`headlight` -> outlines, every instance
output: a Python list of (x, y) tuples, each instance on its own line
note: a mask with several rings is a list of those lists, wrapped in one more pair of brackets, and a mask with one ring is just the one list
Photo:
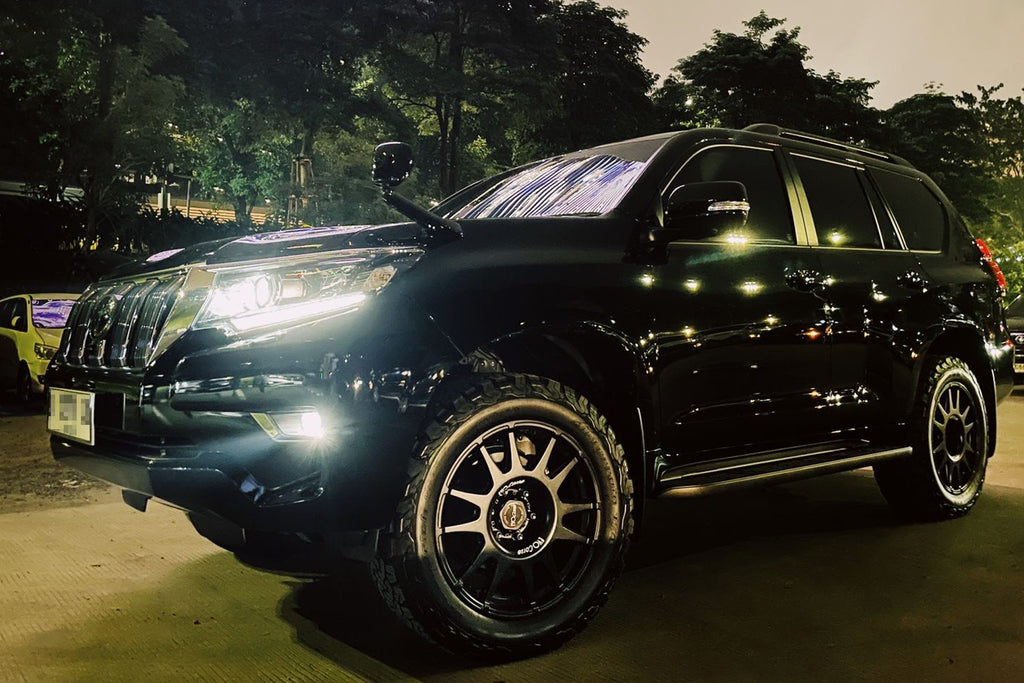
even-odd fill
[(38, 359), (48, 361), (52, 359), (56, 353), (57, 348), (39, 343), (34, 343), (34, 353)]
[(279, 260), (213, 269), (214, 279), (205, 303), (193, 323), (192, 328), (219, 328), (230, 334), (314, 320), (355, 310), (360, 304), (387, 285), (396, 274), (411, 267), (423, 253), (420, 249), (359, 249), (308, 258)]

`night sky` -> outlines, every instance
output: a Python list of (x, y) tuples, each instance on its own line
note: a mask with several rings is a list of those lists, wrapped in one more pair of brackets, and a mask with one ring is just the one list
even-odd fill
[(873, 91), (875, 106), (885, 108), (905, 97), (923, 91), (925, 82), (941, 82), (944, 91), (953, 94), (979, 86), (1006, 83), (999, 97), (1016, 97), (1024, 86), (1024, 0), (717, 0), (603, 0), (605, 4), (629, 10), (628, 27), (650, 40), (644, 55), (645, 66), (664, 78), (679, 58), (690, 55), (710, 40), (714, 28), (737, 33), (743, 30), (741, 23), (763, 9), (771, 16), (788, 19), (785, 27), (801, 26), (800, 41), (811, 49), (810, 67), (823, 74), (832, 68), (844, 76), (881, 81)]

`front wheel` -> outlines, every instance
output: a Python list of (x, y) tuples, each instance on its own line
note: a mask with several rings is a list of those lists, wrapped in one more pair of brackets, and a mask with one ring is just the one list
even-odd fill
[(32, 403), (34, 396), (32, 383), (30, 373), (26, 365), (23, 362), (19, 369), (16, 386), (16, 397), (17, 401), (21, 406), (26, 407)]
[(920, 519), (938, 519), (958, 517), (967, 514), (980, 496), (985, 478), (988, 455), (988, 416), (980, 387), (970, 368), (961, 359), (947, 357), (934, 360), (918, 401), (917, 412), (912, 426), (915, 439), (913, 454), (909, 459), (880, 463), (874, 467), (876, 480), (885, 498), (898, 510), (908, 516)]
[(411, 463), (407, 489), (388, 534), (383, 539), (371, 570), (385, 602), (415, 631), (452, 651), (502, 657), (517, 657), (553, 649), (582, 629), (603, 604), (622, 569), (632, 525), (632, 487), (622, 449), (602, 415), (584, 398), (556, 382), (520, 375), (482, 379), (444, 407), (427, 429), (421, 449)]

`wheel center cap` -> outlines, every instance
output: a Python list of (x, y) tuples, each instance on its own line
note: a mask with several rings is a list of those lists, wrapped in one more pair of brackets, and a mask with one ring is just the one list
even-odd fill
[(522, 528), (527, 523), (527, 509), (525, 505), (522, 501), (515, 499), (510, 499), (504, 504), (499, 513), (499, 517), (502, 525), (507, 531), (516, 531)]
[(946, 449), (949, 456), (954, 461), (960, 458), (965, 450), (966, 438), (965, 428), (962, 422), (958, 419), (953, 418), (947, 423), (945, 437), (946, 445)]

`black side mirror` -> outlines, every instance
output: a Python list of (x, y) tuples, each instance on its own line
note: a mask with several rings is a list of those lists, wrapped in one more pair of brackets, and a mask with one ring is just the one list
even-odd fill
[(400, 142), (388, 142), (378, 145), (375, 149), (371, 174), (373, 182), (386, 191), (398, 185), (408, 178), (414, 166), (412, 149), (408, 144)]
[(717, 235), (727, 229), (742, 227), (746, 222), (750, 207), (745, 186), (737, 181), (710, 181), (684, 184), (674, 189), (669, 196), (664, 207), (664, 229), (656, 231), (656, 241), (670, 241), (678, 239), (701, 239)]

